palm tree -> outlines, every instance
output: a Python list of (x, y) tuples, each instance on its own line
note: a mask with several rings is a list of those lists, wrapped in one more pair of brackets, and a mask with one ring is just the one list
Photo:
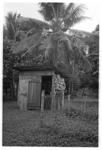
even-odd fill
[(69, 3), (68, 7), (67, 5), (66, 7), (64, 3), (42, 3), (40, 4), (41, 10), (39, 12), (43, 15), (45, 20), (50, 22), (51, 25), (52, 23), (52, 27), (54, 31), (58, 31), (60, 30), (65, 32), (66, 31), (71, 27), (77, 23), (78, 23), (83, 20), (87, 18), (89, 18), (84, 16), (83, 15), (85, 8), (85, 6), (83, 5), (79, 5), (77, 6), (73, 3)]
[(14, 14), (11, 12), (10, 11), (6, 17), (6, 26), (8, 39), (13, 40), (15, 39), (15, 36), (18, 29), (18, 25), (17, 21), (20, 16), (20, 14), (14, 13)]
[[(63, 74), (68, 77), (72, 77), (72, 66), (73, 66), (77, 63), (79, 68), (83, 69), (82, 68), (82, 65), (85, 70), (89, 70), (90, 68), (90, 66), (88, 61), (86, 58), (85, 51), (84, 53), (85, 44), (79, 39), (74, 38), (76, 37), (70, 37), (67, 33), (66, 35), (66, 31), (70, 30), (71, 27), (77, 23), (87, 18), (88, 17), (83, 16), (83, 14), (85, 7), (82, 5), (77, 6), (73, 3), (71, 3), (67, 6), (66, 6), (62, 3), (41, 3), (40, 5), (41, 7), (40, 12), (44, 17), (47, 22), (48, 20), (48, 24), (47, 24), (51, 30), (51, 32), (48, 31), (50, 30), (47, 30), (42, 33), (42, 31), (39, 31), (39, 33), (33, 33), (36, 34), (35, 38), (33, 34), (29, 37), (26, 36), (26, 38), (20, 42), (20, 43), (17, 48), (15, 49), (19, 51), (24, 49), (24, 43), (26, 43), (27, 50), (29, 50), (25, 53), (29, 52), (29, 53), (35, 50), (36, 47), (39, 47), (39, 49), (44, 51), (45, 57), (45, 59), (48, 59), (53, 66)], [(30, 43), (29, 41), (32, 37), (35, 42), (33, 42), (32, 44), (28, 44)], [(36, 38), (37, 35), (37, 39), (40, 39), (35, 41)], [(75, 66), (74, 69), (76, 68)]]
[[(77, 6), (73, 3), (71, 3), (67, 6), (66, 6), (62, 3), (42, 3), (40, 4), (41, 8), (40, 12), (49, 23), (52, 30), (52, 32), (48, 38), (46, 39), (46, 43), (45, 47), (46, 47), (45, 55), (51, 57), (51, 53), (53, 58), (50, 59), (53, 60), (53, 65), (57, 66), (58, 68), (58, 63), (66, 68), (71, 67), (73, 66), (71, 65), (74, 60), (75, 64), (77, 59), (78, 61), (78, 59), (85, 64), (84, 66), (88, 69), (86, 66), (90, 65), (86, 59), (85, 53), (82, 50), (83, 47), (85, 47), (85, 44), (82, 45), (83, 42), (81, 40), (74, 38), (70, 38), (65, 32), (69, 30), (70, 30), (71, 27), (77, 23), (87, 18), (88, 17), (86, 17), (82, 15), (84, 11), (85, 8), (84, 5), (81, 5)], [(58, 56), (61, 55), (61, 58), (60, 56), (57, 63), (56, 59), (56, 56)], [(72, 43), (74, 41), (74, 46)], [(76, 41), (78, 41), (78, 45), (77, 43)], [(76, 43), (77, 45), (76, 47), (75, 45)], [(62, 57), (63, 61), (61, 59)], [(63, 55), (61, 54), (64, 53)], [(65, 69), (68, 70), (70, 69)], [(81, 44), (81, 48), (80, 46)]]

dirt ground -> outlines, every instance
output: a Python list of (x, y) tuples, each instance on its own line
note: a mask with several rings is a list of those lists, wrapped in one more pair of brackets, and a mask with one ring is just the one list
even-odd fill
[(61, 146), (76, 147), (97, 147), (98, 145), (98, 101), (89, 101), (87, 102), (85, 111), (83, 111), (84, 107), (84, 103), (79, 101), (74, 101), (74, 99), (71, 103), (70, 112), (67, 108), (67, 105), (63, 112), (56, 112), (46, 111), (42, 113), (39, 111), (20, 111), (18, 107), (17, 106), (16, 102), (5, 102), (3, 106), (3, 142), (2, 140), (3, 146), (56, 146), (63, 147)]

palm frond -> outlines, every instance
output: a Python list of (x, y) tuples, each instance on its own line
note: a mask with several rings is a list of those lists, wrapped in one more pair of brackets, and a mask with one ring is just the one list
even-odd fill
[(15, 35), (15, 30), (13, 25), (11, 24), (13, 23), (9, 23), (8, 25), (7, 23), (7, 35), (10, 40), (14, 39)]
[(88, 72), (91, 71), (92, 67), (90, 62), (89, 61), (84, 55), (80, 55), (80, 64), (83, 64), (81, 66), (84, 68), (82, 69), (86, 71), (84, 72)]
[(13, 52), (16, 53), (21, 53), (21, 52), (26, 50), (27, 51), (29, 52), (31, 48), (39, 43), (41, 35), (41, 32), (39, 32), (31, 36), (27, 37), (26, 37), (20, 42), (15, 43), (15, 44), (12, 48)]
[(73, 49), (73, 59), (75, 63), (75, 64), (79, 64), (80, 67), (81, 65), (81, 69), (82, 67), (85, 72), (86, 70), (86, 72), (91, 70), (91, 64), (88, 59), (88, 56), (86, 54), (86, 48), (87, 46), (83, 40), (79, 38), (73, 37), (71, 37), (71, 41)]
[(20, 14), (9, 12), (7, 16), (6, 17), (6, 26), (8, 34), (8, 38), (11, 40), (14, 40), (16, 31), (17, 31), (17, 25), (18, 27), (17, 20), (19, 18)]
[(53, 3), (49, 2), (51, 3), (40, 3), (41, 10), (39, 11), (43, 16), (45, 20), (49, 21), (53, 20), (53, 18), (57, 17), (61, 17), (64, 11), (65, 5), (64, 7), (64, 3), (55, 3), (57, 2)]
[(65, 10), (64, 16), (63, 16), (65, 19), (66, 15), (67, 13), (67, 15), (70, 14), (71, 11), (75, 8), (75, 4), (73, 3), (69, 3), (69, 4)]
[(76, 48), (75, 50), (74, 48), (74, 58), (75, 64), (79, 64), (79, 68), (80, 66), (85, 72), (89, 72), (90, 71), (92, 67), (91, 68), (91, 64), (88, 59), (84, 51), (81, 49)]
[(64, 55), (62, 55), (62, 56), (64, 60), (64, 64), (65, 62), (68, 66), (68, 63), (69, 65), (71, 58), (72, 60), (73, 52), (71, 41), (68, 37), (68, 36), (64, 34), (63, 36), (63, 33), (60, 37), (59, 41), (61, 44), (61, 51), (65, 52), (64, 53)]
[(67, 71), (68, 71), (70, 64), (70, 59), (72, 59), (72, 54), (73, 52), (70, 40), (68, 38), (66, 35), (60, 32), (54, 34), (53, 33), (49, 39), (49, 41), (46, 41), (46, 44), (42, 46), (45, 46), (45, 58), (47, 58), (51, 60), (55, 67), (60, 66), (60, 65), (65, 67), (62, 69), (65, 71), (64, 68), (67, 69)]
[(66, 77), (69, 78), (67, 77), (71, 78), (72, 76), (72, 69), (70, 64), (68, 65), (65, 64), (60, 62), (57, 62), (56, 66), (54, 66), (58, 74), (59, 73), (64, 77)]
[(79, 23), (85, 20), (85, 19), (89, 19), (89, 17), (83, 16), (79, 16), (81, 17), (76, 17), (72, 20), (70, 22), (68, 26), (69, 27), (71, 27), (78, 23)]
[(60, 4), (59, 8), (58, 6), (57, 17), (61, 19), (62, 18), (63, 18), (65, 11), (65, 7), (64, 3), (60, 3)]
[(76, 7), (75, 6), (73, 3), (71, 6), (70, 4), (70, 9), (66, 11), (66, 13), (64, 19), (65, 26), (70, 27), (71, 27), (75, 24), (83, 20), (89, 18), (84, 16), (83, 17), (84, 9), (85, 9), (84, 5), (80, 5)]
[(52, 8), (50, 4), (51, 3), (40, 3), (41, 10), (40, 8), (39, 12), (41, 13), (45, 20), (49, 21), (52, 20), (53, 16), (54, 16), (52, 12)]
[[(53, 34), (51, 34), (48, 38), (44, 40), (43, 46), (45, 46), (42, 48), (45, 49), (45, 59), (49, 59), (49, 62), (50, 60), (52, 64), (55, 64), (56, 63), (57, 51), (57, 40), (55, 35)], [(44, 48), (44, 47), (45, 47), (46, 48)]]

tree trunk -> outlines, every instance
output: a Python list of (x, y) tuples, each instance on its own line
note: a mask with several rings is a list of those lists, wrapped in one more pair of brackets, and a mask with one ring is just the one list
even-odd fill
[(44, 101), (45, 95), (45, 91), (43, 90), (41, 94), (41, 112), (45, 111), (44, 110)]

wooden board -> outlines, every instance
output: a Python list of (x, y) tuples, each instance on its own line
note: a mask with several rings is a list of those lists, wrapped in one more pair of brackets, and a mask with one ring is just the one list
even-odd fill
[(28, 109), (40, 109), (40, 104), (41, 104), (40, 100), (41, 96), (41, 80), (37, 79), (39, 80), (35, 80), (29, 81), (28, 86)]
[(54, 72), (52, 71), (28, 71), (30, 72), (24, 71), (26, 72), (20, 72), (20, 79), (32, 79), (32, 80), (36, 78), (37, 75), (37, 77), (40, 76), (38, 77), (45, 76), (50, 76), (54, 74)]

